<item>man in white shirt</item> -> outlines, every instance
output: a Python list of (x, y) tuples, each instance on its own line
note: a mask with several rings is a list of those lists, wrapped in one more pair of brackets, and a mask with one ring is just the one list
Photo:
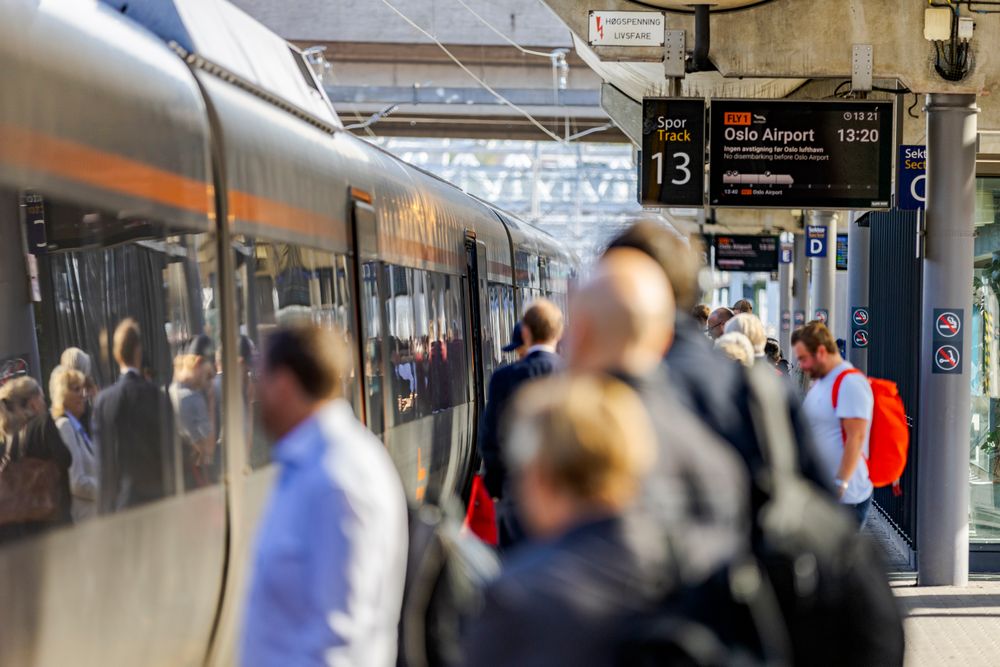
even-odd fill
[(859, 525), (863, 527), (871, 504), (873, 489), (866, 462), (869, 451), (869, 438), (874, 402), (872, 391), (866, 378), (841, 356), (831, 333), (823, 323), (814, 320), (792, 333), (794, 352), (801, 370), (815, 380), (804, 401), (803, 407), (814, 436), (817, 451), (822, 463), (830, 472), (830, 478), (840, 502), (851, 507), (857, 516)]
[(355, 418), (349, 403), (342, 396), (343, 371), (348, 363), (342, 342), (331, 331), (304, 324), (279, 328), (268, 338), (257, 393), (263, 426), (276, 441), (272, 454), (282, 467), (259, 530), (242, 639), (241, 664), (247, 667), (310, 665), (392, 667), (396, 661), (397, 630), (403, 591), (408, 537), (405, 497), (399, 477), (382, 443)]

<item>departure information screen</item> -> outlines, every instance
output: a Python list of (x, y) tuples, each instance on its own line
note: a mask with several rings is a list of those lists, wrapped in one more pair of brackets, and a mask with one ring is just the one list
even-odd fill
[(893, 153), (893, 103), (884, 101), (790, 101), (758, 100), (713, 100), (711, 104), (710, 181), (709, 201), (712, 206), (727, 207), (875, 209), (890, 207), (892, 157)]

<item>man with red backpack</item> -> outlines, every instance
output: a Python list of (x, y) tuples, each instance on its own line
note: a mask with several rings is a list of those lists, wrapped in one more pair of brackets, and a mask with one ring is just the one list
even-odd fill
[(830, 481), (840, 502), (851, 507), (856, 515), (859, 525), (863, 527), (870, 508), (874, 488), (868, 470), (869, 441), (875, 401), (871, 387), (865, 376), (844, 360), (829, 329), (820, 321), (812, 321), (792, 333), (794, 353), (803, 372), (813, 378), (814, 382), (803, 403), (803, 408), (812, 431), (818, 455), (830, 473)]

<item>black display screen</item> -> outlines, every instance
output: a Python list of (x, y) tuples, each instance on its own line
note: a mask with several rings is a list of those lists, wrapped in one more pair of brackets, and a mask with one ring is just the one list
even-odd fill
[(702, 99), (643, 98), (643, 140), (639, 167), (640, 175), (639, 201), (646, 206), (667, 206), (702, 207), (704, 200), (705, 106)]
[(718, 270), (729, 271), (756, 272), (772, 272), (778, 270), (778, 262), (779, 236), (726, 235), (716, 235), (714, 239), (715, 257), (715, 266)]
[(710, 202), (711, 206), (784, 208), (832, 208), (855, 209), (890, 208), (893, 145), (893, 103), (884, 101), (788, 101), (759, 100), (714, 100), (711, 105)]

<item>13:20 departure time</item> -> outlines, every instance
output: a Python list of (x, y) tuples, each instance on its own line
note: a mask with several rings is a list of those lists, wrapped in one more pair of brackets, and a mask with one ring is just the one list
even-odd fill
[(876, 143), (879, 139), (879, 131), (875, 128), (863, 128), (861, 129), (848, 128), (837, 130), (840, 142), (853, 143)]

